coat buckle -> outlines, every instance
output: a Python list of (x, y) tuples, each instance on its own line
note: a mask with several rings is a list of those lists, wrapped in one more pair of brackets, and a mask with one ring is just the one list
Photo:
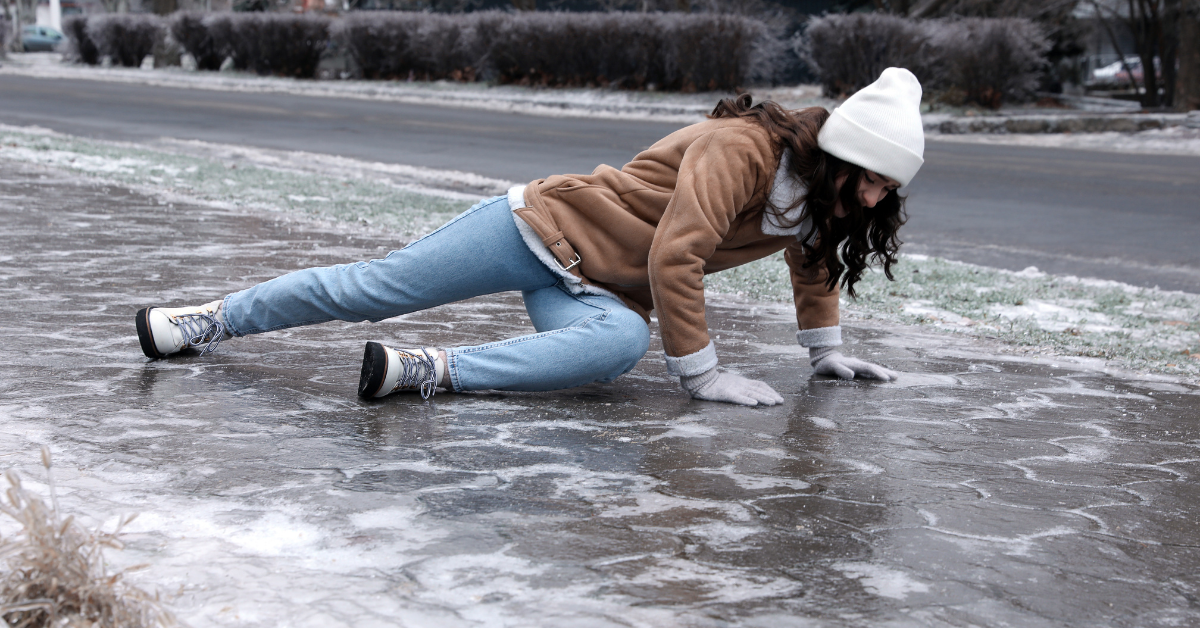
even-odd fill
[[(580, 255), (575, 251), (574, 259), (568, 258), (569, 265), (564, 266), (562, 262), (555, 255), (555, 261), (559, 268), (565, 272), (570, 270), (580, 264), (582, 260)], [(562, 243), (561, 240), (555, 243), (555, 247), (560, 247)]]

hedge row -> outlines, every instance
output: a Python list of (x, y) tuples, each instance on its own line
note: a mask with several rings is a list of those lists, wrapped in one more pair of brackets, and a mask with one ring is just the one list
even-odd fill
[(182, 13), (171, 18), (169, 27), (173, 39), (195, 58), (199, 69), (218, 70), (226, 58), (232, 59), (234, 68), (264, 75), (274, 75), (308, 78), (314, 77), (323, 52), (329, 46), (331, 19), (322, 16), (261, 13), (218, 13), (205, 15)]
[(884, 68), (893, 66), (909, 68), (920, 79), (927, 93), (952, 103), (968, 101), (995, 108), (1004, 102), (1025, 100), (1033, 95), (1045, 66), (1050, 42), (1035, 23), (1022, 18), (978, 18), (927, 20), (905, 19), (887, 14), (827, 15), (810, 19), (803, 36), (798, 42), (798, 51), (816, 71), (826, 94), (832, 96), (848, 96), (873, 81)]
[(97, 65), (106, 57), (115, 65), (137, 67), (148, 56), (170, 43), (176, 44), (195, 58), (199, 67), (208, 70), (218, 70), (226, 58), (231, 59), (235, 68), (265, 74), (310, 78), (314, 76), (322, 54), (330, 41), (330, 20), (324, 17), (255, 13), (248, 14), (218, 13), (206, 15), (180, 13), (168, 18), (145, 14), (116, 14), (72, 17), (65, 21), (64, 30), (70, 41), (70, 55), (79, 62)]
[(773, 58), (781, 49), (763, 22), (738, 16), (715, 14), (547, 13), (482, 12), (456, 15), (407, 13), (355, 14), (345, 18), (340, 31), (348, 51), (368, 78), (479, 78), (508, 83), (566, 86), (597, 85), (642, 88), (653, 85), (670, 90), (730, 90), (773, 72)]
[[(94, 65), (106, 57), (116, 64), (134, 66), (168, 40), (192, 55), (201, 70), (218, 70), (228, 59), (237, 70), (311, 79), (324, 53), (337, 49), (354, 61), (361, 76), (368, 79), (477, 80), (557, 86), (609, 85), (633, 89), (652, 87), (676, 91), (729, 90), (775, 77), (782, 68), (784, 47), (763, 21), (730, 14), (634, 13), (514, 13), (490, 11), (462, 14), (399, 12), (357, 12), (337, 21), (323, 16), (255, 13), (178, 13), (168, 18), (146, 15), (109, 15), (68, 19), (65, 26), (76, 59)], [(886, 66), (908, 67), (919, 77), (929, 94), (948, 102), (972, 101), (991, 107), (1032, 96), (1045, 63), (1048, 39), (1032, 21), (1014, 18), (975, 18), (944, 20), (912, 20), (889, 15), (858, 13), (812, 17), (795, 45), (797, 51), (817, 73), (828, 96), (846, 96), (872, 82)]]
[(340, 47), (355, 61), (363, 77), (372, 79), (477, 80), (560, 86), (607, 85), (637, 89), (652, 86), (669, 90), (731, 90), (755, 80), (771, 79), (784, 47), (763, 22), (741, 16), (720, 14), (520, 13), (491, 11), (462, 14), (395, 12), (354, 13), (340, 21), (318, 16), (251, 13), (180, 13), (166, 19), (144, 14), (78, 18), (67, 29), (77, 59), (94, 64), (108, 56), (114, 64), (137, 65), (167, 35), (192, 56), (201, 70), (217, 70), (228, 57), (236, 68), (266, 74), (313, 78), (323, 50)]

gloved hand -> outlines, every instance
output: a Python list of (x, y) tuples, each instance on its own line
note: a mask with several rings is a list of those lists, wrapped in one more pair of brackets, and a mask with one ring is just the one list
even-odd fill
[(816, 374), (834, 376), (844, 379), (852, 379), (857, 376), (885, 381), (892, 381), (898, 379), (899, 374), (889, 369), (856, 358), (848, 357), (831, 347), (812, 347), (810, 351), (810, 362)]
[(696, 399), (722, 402), (748, 406), (762, 405), (769, 406), (783, 403), (783, 398), (767, 384), (761, 381), (749, 379), (735, 374), (720, 371), (715, 367), (696, 376), (680, 376), (681, 385)]

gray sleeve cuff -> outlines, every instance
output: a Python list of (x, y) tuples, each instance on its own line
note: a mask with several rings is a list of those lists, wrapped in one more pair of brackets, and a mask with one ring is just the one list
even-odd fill
[(797, 331), (796, 336), (799, 344), (803, 347), (809, 348), (818, 347), (829, 347), (842, 345), (841, 330), (840, 326), (832, 326), (828, 327), (803, 330)]
[(701, 374), (715, 367), (718, 362), (715, 350), (715, 345), (711, 341), (705, 348), (695, 353), (680, 357), (665, 356), (668, 373), (677, 376), (693, 376)]

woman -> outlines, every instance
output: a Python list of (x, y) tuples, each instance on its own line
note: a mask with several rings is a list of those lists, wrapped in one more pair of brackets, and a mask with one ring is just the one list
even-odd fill
[(852, 294), (870, 256), (882, 263), (889, 277), (899, 244), (895, 232), (904, 221), (903, 202), (895, 190), (909, 182), (921, 165), (924, 143), (919, 108), (922, 87), (908, 70), (892, 67), (830, 114), (820, 107), (788, 112), (769, 102), (752, 107), (748, 96), (722, 101), (707, 121), (671, 133), (619, 170), (602, 164), (590, 175), (558, 175), (513, 188), (507, 195), (486, 200), (435, 231), (380, 260), (298, 271), (198, 307), (142, 309), (136, 317), (143, 352), (153, 359), (201, 345), (205, 354), (226, 338), (334, 320), (375, 321), (484, 294), (520, 289), (537, 334), (470, 347), (398, 349), (367, 343), (358, 394), (368, 399), (410, 389), (427, 398), (439, 387), (450, 390), (551, 390), (610, 380), (632, 369), (649, 348), (649, 312), (657, 310), (668, 370), (694, 398), (752, 406), (782, 404), (783, 398), (767, 384), (722, 371), (705, 322), (703, 276), (786, 250), (796, 304), (799, 344), (808, 348), (815, 373), (892, 380), (895, 372), (839, 353), (838, 280)]

